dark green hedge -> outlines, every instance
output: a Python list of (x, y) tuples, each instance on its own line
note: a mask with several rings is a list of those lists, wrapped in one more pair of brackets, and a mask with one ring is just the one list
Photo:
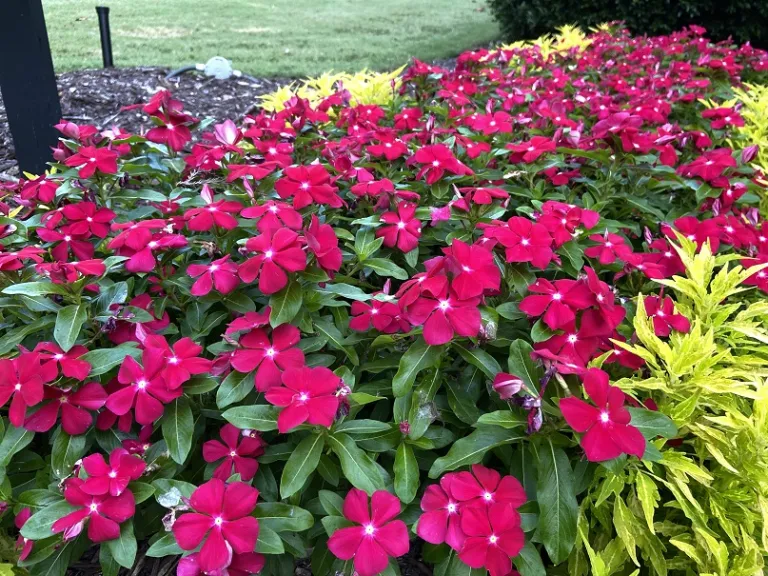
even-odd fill
[(623, 20), (631, 31), (637, 34), (659, 35), (671, 33), (693, 23), (707, 28), (707, 36), (715, 40), (724, 40), (730, 37), (740, 43), (750, 41), (753, 45), (765, 48), (768, 44), (768, 0), (488, 0), (488, 4), (501, 26), (504, 37), (508, 40), (531, 39), (553, 31), (555, 27), (567, 24), (576, 24), (586, 28), (610, 21)]

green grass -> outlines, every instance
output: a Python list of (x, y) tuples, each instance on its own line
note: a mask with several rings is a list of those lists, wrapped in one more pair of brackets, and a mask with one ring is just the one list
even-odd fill
[(482, 0), (42, 0), (56, 71), (61, 72), (75, 69), (101, 67), (101, 59), (96, 4), (109, 5), (115, 65), (120, 66), (178, 66), (206, 61), (211, 56), (220, 55), (231, 59), (235, 68), (257, 76), (296, 76), (317, 75), (328, 70), (355, 71), (365, 68), (384, 70), (399, 66), (412, 56), (427, 60), (455, 55), (464, 50), (493, 41), (499, 32)]

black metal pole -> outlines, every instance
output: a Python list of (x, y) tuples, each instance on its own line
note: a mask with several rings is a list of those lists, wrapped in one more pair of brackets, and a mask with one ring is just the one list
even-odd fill
[(0, 0), (0, 21), (7, 24), (0, 35), (0, 86), (20, 170), (37, 174), (44, 173), (47, 161), (51, 161), (51, 147), (56, 145), (58, 136), (53, 126), (61, 119), (61, 111), (52, 59), (49, 46), (41, 0)]
[(103, 60), (103, 66), (106, 68), (113, 67), (113, 60), (110, 28), (109, 19), (109, 7), (103, 6), (97, 6), (96, 9), (98, 15), (100, 32), (101, 45)]

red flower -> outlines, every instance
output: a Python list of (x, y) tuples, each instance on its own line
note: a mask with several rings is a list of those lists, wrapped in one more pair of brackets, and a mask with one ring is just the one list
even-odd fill
[(296, 272), (306, 269), (306, 255), (302, 249), (298, 234), (286, 228), (281, 228), (270, 234), (264, 234), (248, 239), (245, 248), (258, 254), (239, 266), (239, 275), (243, 281), (249, 283), (259, 277), (259, 288), (262, 293), (269, 295), (281, 291), (288, 283), (288, 278), (286, 272)]
[(27, 408), (36, 405), (42, 401), (44, 396), (44, 382), (49, 382), (55, 379), (57, 375), (56, 366), (49, 363), (47, 368), (43, 371), (38, 353), (23, 353), (15, 359), (0, 359), (0, 406), (3, 406), (12, 398), (9, 410), (9, 421), (16, 427), (22, 427), (25, 419)]
[(123, 448), (116, 448), (110, 453), (108, 465), (101, 454), (93, 454), (86, 457), (82, 460), (83, 467), (89, 476), (80, 487), (81, 491), (87, 494), (94, 495), (110, 494), (112, 496), (120, 496), (128, 487), (130, 481), (137, 480), (141, 477), (146, 467), (146, 463), (140, 458), (131, 454)]
[(336, 272), (340, 269), (342, 262), (342, 253), (338, 246), (338, 239), (332, 227), (327, 224), (320, 224), (319, 220), (316, 215), (313, 215), (309, 227), (305, 233), (308, 248), (315, 256), (318, 265), (327, 272)]
[(56, 192), (60, 184), (51, 180), (44, 176), (39, 176), (23, 183), (20, 193), (20, 197), (24, 200), (28, 200), (37, 199), (40, 203), (49, 204), (55, 199)]
[(241, 212), (241, 216), (245, 218), (254, 218), (258, 219), (257, 228), (260, 232), (271, 236), (276, 230), (285, 226), (294, 230), (300, 230), (303, 224), (301, 215), (292, 207), (286, 203), (270, 200), (263, 204), (246, 208)]
[(133, 408), (136, 421), (140, 424), (145, 425), (152, 424), (162, 416), (164, 411), (164, 405), (182, 394), (181, 388), (172, 391), (166, 384), (160, 374), (162, 367), (160, 359), (145, 351), (143, 355), (144, 369), (131, 356), (127, 356), (123, 361), (118, 374), (118, 381), (125, 386), (110, 394), (106, 402), (106, 406), (110, 411), (119, 416), (127, 415)]
[(451, 282), (451, 286), (459, 299), (464, 300), (482, 295), (485, 291), (495, 291), (499, 290), (501, 279), (501, 273), (493, 258), (493, 253), (489, 250), (478, 245), (469, 245), (455, 238), (450, 247), (442, 249), (448, 257), (448, 268), (455, 274)]
[(721, 177), (727, 168), (737, 166), (737, 162), (733, 156), (733, 151), (728, 148), (720, 148), (705, 152), (704, 154), (698, 157), (688, 164), (682, 165), (678, 168), (678, 173), (684, 176), (689, 177), (697, 176), (708, 182), (712, 182)]
[(319, 204), (326, 204), (333, 208), (340, 208), (343, 204), (341, 198), (336, 194), (337, 188), (330, 183), (330, 176), (325, 167), (319, 164), (312, 164), (308, 166), (294, 166), (285, 168), (283, 177), (275, 181), (275, 190), (282, 199), (293, 197), (293, 207), (298, 210), (306, 207), (314, 203)]
[(167, 387), (171, 390), (175, 390), (190, 379), (192, 375), (209, 373), (211, 369), (212, 361), (198, 357), (204, 349), (189, 338), (183, 338), (174, 343), (172, 348), (163, 336), (149, 334), (145, 336), (142, 342), (145, 348), (145, 354), (152, 358), (151, 363), (154, 367), (158, 363), (161, 367), (159, 374)]
[(476, 336), (480, 330), (481, 316), (478, 307), (480, 298), (460, 299), (453, 290), (449, 289), (446, 281), (442, 283), (442, 287), (433, 292), (425, 289), (417, 300), (407, 308), (407, 316), (412, 325), (424, 325), (423, 334), (425, 342), (430, 345), (439, 345), (449, 342), (455, 334), (466, 337)]
[(116, 215), (113, 211), (106, 208), (99, 208), (92, 202), (78, 202), (62, 207), (62, 213), (70, 223), (68, 227), (68, 233), (74, 236), (83, 236), (87, 237), (94, 235), (100, 238), (105, 238), (109, 232), (109, 224), (115, 219)]
[(457, 500), (467, 505), (483, 504), (488, 505), (500, 503), (512, 505), (514, 508), (518, 508), (526, 502), (526, 494), (520, 482), (512, 476), (502, 476), (496, 471), (477, 464), (472, 466), (472, 473), (465, 471), (456, 473), (451, 483), (451, 494)]
[(203, 542), (199, 553), (198, 562), (201, 570), (206, 573), (227, 567), (233, 559), (233, 554), (244, 554), (253, 552), (258, 538), (259, 528), (258, 520), (250, 515), (256, 506), (259, 491), (241, 481), (228, 484), (218, 478), (214, 478), (194, 490), (189, 500), (189, 505), (194, 512), (180, 515), (173, 525), (172, 530), (179, 546), (184, 550), (194, 550)]
[(615, 297), (609, 286), (600, 280), (592, 268), (585, 268), (587, 277), (586, 284), (592, 294), (592, 302), (593, 306), (582, 313), (581, 319), (580, 334), (585, 337), (600, 336), (606, 337), (611, 336), (616, 328), (623, 321), (627, 311), (621, 306), (615, 304)]
[(555, 247), (559, 247), (572, 239), (577, 228), (583, 226), (588, 229), (593, 228), (598, 222), (600, 217), (597, 212), (556, 201), (546, 201), (542, 207), (542, 213), (537, 222), (545, 227), (553, 237)]
[(461, 550), (466, 537), (461, 529), (461, 503), (451, 495), (451, 486), (455, 473), (445, 474), (440, 480), (441, 483), (428, 486), (423, 495), (420, 504), (421, 509), (424, 513), (419, 517), (417, 531), (419, 537), (432, 544), (440, 544), (444, 542), (457, 551)]
[(226, 230), (231, 230), (237, 227), (237, 221), (233, 214), (237, 214), (241, 210), (242, 206), (239, 202), (219, 200), (221, 201), (209, 203), (203, 207), (187, 210), (184, 214), (184, 218), (187, 222), (188, 229), (194, 231), (210, 231), (215, 225)]
[(180, 113), (180, 110), (172, 111), (166, 109), (167, 113), (156, 113), (151, 115), (161, 121), (162, 125), (153, 127), (147, 132), (145, 137), (150, 141), (156, 143), (165, 144), (174, 151), (180, 151), (192, 138), (190, 129), (186, 124), (193, 123), (198, 120), (186, 114)]
[(516, 144), (510, 143), (505, 147), (513, 152), (510, 156), (510, 161), (514, 163), (530, 163), (534, 162), (544, 154), (556, 151), (556, 144), (552, 139), (542, 136), (535, 136), (529, 141)]
[(78, 260), (89, 260), (93, 258), (94, 254), (94, 248), (92, 244), (88, 242), (85, 235), (76, 236), (70, 233), (69, 226), (63, 226), (60, 231), (43, 228), (38, 228), (36, 231), (37, 235), (45, 242), (59, 242), (51, 249), (51, 253), (55, 260), (62, 262), (67, 262), (70, 258), (70, 251)]
[(280, 433), (285, 433), (306, 422), (312, 425), (317, 425), (329, 428), (333, 423), (339, 404), (339, 399), (336, 393), (342, 380), (326, 367), (304, 367), (299, 368), (288, 368), (282, 375), (283, 386), (275, 386), (266, 391), (265, 397), (268, 402), (276, 406), (284, 407), (278, 418), (278, 429)]
[[(257, 574), (261, 572), (265, 565), (266, 560), (264, 556), (255, 552), (241, 554), (233, 553), (230, 564), (222, 572), (226, 572), (227, 576), (247, 576), (251, 574)], [(191, 554), (180, 559), (177, 567), (176, 576), (200, 576), (212, 573), (203, 572), (200, 566), (200, 552)], [(219, 571), (215, 571), (211, 574), (219, 573)]]
[(401, 331), (408, 331), (411, 325), (402, 317), (402, 313), (398, 305), (391, 302), (383, 302), (373, 299), (368, 303), (360, 301), (353, 301), (350, 312), (353, 317), (350, 321), (350, 329), (357, 331), (367, 331), (371, 325), (378, 331), (387, 334), (391, 334)]
[(31, 260), (37, 263), (43, 262), (41, 255), (45, 252), (40, 248), (30, 246), (26, 246), (20, 250), (9, 252), (3, 252), (4, 247), (0, 247), (0, 271), (12, 271), (21, 269), (24, 265), (24, 261)]
[(225, 332), (227, 335), (242, 331), (251, 330), (251, 329), (266, 326), (269, 322), (269, 317), (272, 309), (267, 305), (262, 313), (252, 312), (247, 312), (242, 316), (229, 323)]
[[(674, 227), (690, 241), (696, 242), (698, 248), (700, 249), (705, 242), (709, 242), (712, 251), (715, 252), (719, 249), (721, 232), (720, 227), (715, 219), (699, 220), (694, 216), (685, 216), (674, 220)], [(676, 240), (676, 236), (669, 225), (664, 224), (660, 227), (663, 233), (672, 240)]]
[(400, 250), (405, 253), (409, 252), (418, 246), (418, 242), (421, 235), (421, 223), (416, 217), (416, 213), (417, 205), (409, 202), (404, 201), (397, 204), (397, 212), (387, 212), (381, 215), (381, 219), (387, 226), (379, 227), (376, 231), (376, 237), (383, 237), (385, 246), (392, 248), (396, 246)]
[(214, 440), (209, 440), (203, 444), (203, 457), (205, 461), (211, 463), (221, 460), (214, 472), (213, 477), (226, 481), (233, 473), (238, 473), (244, 482), (250, 481), (255, 475), (258, 469), (258, 462), (256, 458), (264, 453), (265, 443), (255, 431), (244, 431), (230, 424), (225, 424), (220, 431), (220, 436), (224, 443)]
[(501, 372), (495, 376), (493, 383), (493, 388), (499, 395), (500, 399), (504, 400), (508, 400), (515, 396), (524, 387), (524, 382), (517, 376)]
[(64, 497), (67, 502), (79, 508), (53, 523), (52, 530), (54, 534), (63, 532), (64, 540), (71, 540), (80, 534), (86, 522), (89, 524), (87, 534), (92, 543), (98, 543), (118, 538), (120, 534), (120, 524), (132, 517), (135, 512), (135, 499), (133, 493), (127, 489), (118, 496), (105, 494), (93, 496), (81, 490), (85, 480), (74, 477), (64, 481)]
[(118, 153), (112, 150), (105, 148), (97, 148), (93, 146), (82, 146), (76, 153), (69, 157), (64, 162), (67, 167), (79, 167), (78, 177), (86, 179), (92, 177), (97, 170), (104, 174), (113, 174), (117, 173), (117, 163)]
[(672, 330), (683, 333), (689, 332), (690, 328), (690, 322), (685, 316), (675, 313), (675, 308), (673, 300), (669, 297), (649, 296), (644, 298), (644, 307), (649, 318), (652, 318), (655, 335), (662, 337), (668, 337)]
[(485, 135), (489, 135), (499, 133), (508, 133), (512, 132), (513, 119), (507, 112), (500, 111), (493, 113), (477, 115), (472, 119), (471, 124), (472, 129), (481, 132)]
[(598, 246), (589, 247), (584, 252), (587, 257), (596, 258), (602, 265), (612, 264), (617, 258), (624, 261), (633, 261), (632, 247), (626, 245), (624, 238), (616, 234), (606, 232), (604, 235), (592, 235), (588, 238), (593, 242), (597, 242)]
[(240, 338), (240, 348), (234, 351), (231, 361), (232, 367), (239, 372), (246, 373), (256, 370), (254, 381), (258, 391), (263, 392), (280, 385), (284, 370), (292, 368), (301, 368), (304, 364), (304, 354), (296, 345), (300, 339), (299, 329), (289, 324), (283, 324), (272, 330), (272, 342), (263, 329), (254, 329)]
[(237, 275), (238, 267), (235, 263), (230, 261), (230, 255), (228, 254), (222, 258), (214, 261), (209, 264), (190, 264), (187, 268), (187, 274), (191, 277), (195, 278), (199, 277), (190, 289), (190, 294), (194, 296), (205, 296), (215, 287), (218, 292), (222, 294), (227, 294), (233, 291), (239, 285), (239, 279)]
[(84, 434), (93, 424), (93, 412), (104, 406), (108, 395), (99, 382), (89, 382), (75, 391), (56, 388), (48, 386), (44, 392), (44, 399), (51, 400), (28, 417), (24, 423), (24, 428), (37, 432), (44, 432), (49, 430), (55, 425), (60, 411), (62, 428), (68, 435), (77, 435)]
[(540, 277), (535, 283), (529, 286), (529, 291), (537, 294), (525, 297), (518, 306), (521, 311), (533, 317), (543, 316), (544, 323), (553, 330), (558, 330), (573, 322), (575, 318), (575, 311), (588, 308), (591, 304), (591, 293), (585, 283), (568, 279), (558, 280), (553, 283), (546, 279)]
[(389, 563), (389, 557), (398, 557), (407, 553), (409, 549), (408, 531), (404, 521), (394, 519), (402, 511), (399, 499), (384, 490), (375, 491), (371, 499), (369, 512), (369, 502), (367, 494), (361, 490), (354, 488), (349, 491), (344, 501), (343, 510), (344, 517), (358, 525), (336, 530), (328, 541), (328, 548), (338, 559), (345, 560), (353, 559), (354, 568), (360, 576), (374, 576), (384, 571)]
[(421, 118), (424, 114), (420, 108), (413, 107), (415, 108), (404, 108), (394, 116), (394, 129), (401, 131), (412, 130), (418, 128), (421, 124)]
[(259, 165), (237, 164), (231, 164), (226, 167), (229, 171), (226, 180), (228, 183), (242, 178), (244, 181), (249, 176), (258, 181), (264, 178), (270, 174), (275, 170), (276, 165), (270, 162), (266, 162)]
[(503, 225), (487, 227), (485, 231), (485, 237), (497, 239), (506, 249), (506, 261), (510, 263), (519, 262), (529, 262), (534, 266), (541, 269), (546, 268), (553, 258), (554, 254), (552, 248), (553, 241), (552, 237), (545, 227), (526, 218), (516, 216), (511, 218)]
[(426, 184), (433, 185), (443, 177), (446, 171), (458, 175), (470, 175), (474, 174), (472, 170), (460, 162), (446, 145), (442, 144), (435, 144), (421, 147), (407, 162), (417, 163), (422, 165), (417, 174), (415, 179), (420, 179), (426, 175)]
[(702, 117), (711, 121), (710, 125), (713, 130), (722, 130), (729, 126), (734, 126), (739, 127), (744, 126), (744, 121), (740, 114), (733, 108), (715, 108), (711, 109), (705, 110), (702, 113)]
[(408, 152), (408, 147), (406, 143), (399, 139), (391, 137), (381, 137), (379, 144), (368, 145), (367, 150), (370, 155), (376, 157), (384, 157), (390, 162), (404, 155)]
[(630, 425), (631, 415), (624, 406), (626, 396), (619, 388), (610, 386), (608, 374), (599, 369), (593, 368), (587, 371), (583, 378), (584, 387), (587, 394), (594, 403), (596, 407), (574, 397), (568, 397), (560, 400), (560, 408), (566, 421), (576, 432), (585, 433), (580, 442), (589, 461), (598, 462), (613, 459), (624, 453), (642, 458), (647, 443), (638, 429)]
[(520, 515), (510, 504), (494, 504), (490, 506), (468, 507), (462, 511), (461, 526), (467, 537), (458, 557), (471, 568), (486, 568), (491, 576), (508, 576), (512, 568), (510, 557), (518, 556), (524, 545), (524, 535), (520, 525)]
[[(23, 562), (30, 554), (34, 545), (34, 541), (19, 535), (16, 542), (16, 547), (19, 551), (19, 561)], [(32, 513), (30, 508), (25, 507), (14, 517), (14, 524), (18, 530), (21, 530), (26, 522), (30, 518)]]
[(91, 364), (84, 360), (78, 359), (88, 352), (87, 347), (77, 345), (65, 352), (55, 343), (51, 342), (40, 342), (33, 351), (37, 352), (41, 362), (42, 368), (45, 372), (50, 369), (49, 364), (60, 367), (62, 373), (67, 377), (82, 381), (86, 379), (91, 369)]

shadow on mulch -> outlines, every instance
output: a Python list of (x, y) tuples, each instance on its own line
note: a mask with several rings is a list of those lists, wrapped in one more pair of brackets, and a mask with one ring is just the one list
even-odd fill
[[(269, 93), (283, 85), (290, 83), (292, 79), (282, 78), (248, 80), (244, 78), (231, 78), (223, 81), (210, 78), (191, 71), (166, 81), (167, 69), (153, 67), (84, 70), (65, 73), (57, 76), (63, 118), (81, 124), (93, 124), (102, 129), (117, 126), (136, 134), (152, 126), (149, 119), (140, 109), (120, 112), (121, 107), (147, 101), (160, 88), (170, 89), (175, 97), (184, 103), (185, 109), (199, 118), (212, 117), (219, 121), (230, 119), (237, 121), (258, 104), (258, 96)], [(18, 176), (12, 140), (3, 103), (0, 96), (0, 172), (12, 176)]]

